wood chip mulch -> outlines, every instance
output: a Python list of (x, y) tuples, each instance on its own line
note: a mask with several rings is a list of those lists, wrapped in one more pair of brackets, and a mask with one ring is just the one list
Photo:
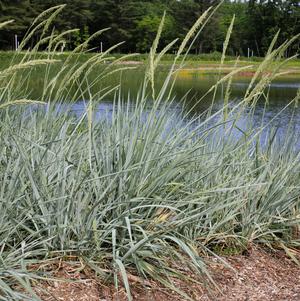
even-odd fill
[[(215, 259), (211, 259), (209, 265), (209, 270), (218, 288), (207, 289), (197, 278), (198, 283), (182, 280), (174, 279), (174, 285), (186, 293), (192, 300), (201, 301), (300, 301), (300, 267), (288, 258), (284, 253), (279, 251), (274, 252), (266, 251), (258, 248), (254, 248), (245, 255), (235, 255), (222, 258), (227, 261), (232, 268), (225, 265), (220, 261)], [(112, 283), (111, 285), (105, 284), (94, 278), (91, 273), (87, 273), (79, 269), (68, 263), (63, 263), (51, 273), (53, 276), (66, 281), (45, 281), (35, 284), (35, 291), (43, 301), (123, 301), (127, 300), (125, 289), (121, 287), (117, 292)], [(186, 299), (172, 291), (165, 288), (160, 284), (153, 281), (145, 281), (138, 277), (133, 275), (129, 275), (132, 296), (134, 301), (180, 301)], [(193, 273), (186, 276), (193, 278)]]

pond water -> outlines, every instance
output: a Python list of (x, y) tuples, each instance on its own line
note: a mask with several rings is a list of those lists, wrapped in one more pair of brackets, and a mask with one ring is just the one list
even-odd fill
[[(283, 137), (287, 127), (291, 124), (296, 132), (300, 133), (300, 109), (293, 104), (287, 107), (288, 103), (295, 97), (300, 86), (300, 74), (278, 78), (269, 85), (265, 92), (268, 93), (268, 104), (263, 99), (258, 102), (252, 116), (253, 125), (261, 126), (263, 121), (264, 124), (272, 121), (269, 127), (277, 127), (277, 137)], [(204, 97), (199, 103), (199, 100), (216, 82), (218, 78), (216, 74), (205, 74), (195, 70), (182, 70), (179, 74), (173, 90), (174, 104), (173, 108), (174, 112), (180, 114), (183, 101), (185, 101), (185, 111), (190, 111), (190, 117), (199, 116), (210, 107), (212, 100), (212, 93)], [(101, 82), (101, 86), (108, 86), (112, 87), (118, 85), (121, 81), (121, 92), (125, 99), (129, 99), (133, 102), (141, 87), (144, 76), (144, 71), (142, 67), (139, 67), (135, 70), (129, 70), (122, 73), (114, 75)], [(241, 76), (233, 78), (230, 97), (230, 103), (231, 107), (240, 102), (244, 94), (252, 77)], [(95, 112), (97, 117), (106, 116), (113, 110), (112, 104), (114, 96), (112, 94), (106, 96), (104, 100), (97, 104)], [(60, 105), (59, 110), (66, 110), (66, 106), (79, 117), (86, 109), (87, 101), (79, 101), (74, 103), (65, 103)], [(216, 111), (223, 107), (224, 91), (225, 87), (220, 87), (217, 92), (213, 110)], [(166, 70), (162, 69), (157, 73), (156, 84), (158, 88), (162, 85), (166, 75)], [(238, 127), (245, 128), (247, 122), (246, 116), (242, 116), (238, 123)], [(94, 86), (95, 90), (99, 89), (99, 86)], [(300, 145), (299, 140), (296, 144)], [(148, 103), (151, 104), (151, 99)]]
[[(295, 75), (278, 78), (272, 82), (265, 91), (265, 94), (268, 94), (268, 102), (262, 97), (258, 102), (253, 113), (253, 121), (255, 125), (265, 124), (271, 122), (270, 127), (274, 127), (278, 128), (278, 135), (282, 135), (290, 123), (300, 134), (300, 108), (296, 107), (294, 103), (288, 106), (288, 105), (295, 97), (300, 86), (300, 75)], [(200, 74), (196, 71), (188, 71), (179, 76), (175, 89), (175, 93), (180, 97), (190, 89), (190, 98), (187, 99), (187, 105), (191, 106), (217, 81), (217, 76), (213, 74), (209, 75)], [(238, 104), (243, 98), (251, 80), (251, 77), (240, 76), (233, 79), (230, 97), (231, 106)], [(196, 114), (204, 110), (210, 105), (212, 97), (210, 94), (194, 108), (193, 113)], [(216, 97), (215, 110), (223, 108), (224, 94), (225, 87), (220, 87)], [(247, 121), (242, 117), (239, 123), (243, 129), (243, 124)]]
[[(266, 123), (274, 118), (272, 125), (284, 130), (293, 116), (293, 125), (300, 130), (300, 108), (295, 108), (294, 103), (286, 108), (287, 104), (295, 97), (300, 86), (300, 74), (282, 77), (277, 79), (271, 83), (267, 90), (269, 96), (267, 105), (263, 99), (258, 102), (253, 116), (254, 122), (261, 123), (262, 117)], [(205, 74), (201, 73), (196, 70), (183, 70), (178, 76), (173, 92), (175, 100), (174, 111), (183, 104), (183, 98), (185, 102), (185, 110), (191, 110), (191, 116), (196, 116), (208, 109), (211, 104), (212, 98), (212, 94), (207, 95), (199, 103), (199, 100), (217, 80), (216, 74)], [(112, 86), (116, 85), (121, 81), (122, 94), (126, 99), (130, 93), (130, 99), (134, 100), (141, 86), (143, 78), (143, 70), (139, 68), (136, 70), (127, 71), (121, 75), (112, 76), (102, 84)], [(240, 76), (234, 78), (232, 85), (230, 97), (231, 106), (238, 103), (242, 98), (252, 77), (244, 77)], [(103, 112), (111, 110), (113, 95), (108, 95), (102, 103), (97, 106), (98, 118)], [(220, 86), (216, 97), (214, 110), (222, 109), (224, 92)], [(72, 110), (79, 114), (84, 111), (86, 107), (86, 103), (82, 101), (72, 104)], [(166, 71), (162, 70), (158, 73), (156, 81), (158, 88), (161, 86), (166, 75)]]

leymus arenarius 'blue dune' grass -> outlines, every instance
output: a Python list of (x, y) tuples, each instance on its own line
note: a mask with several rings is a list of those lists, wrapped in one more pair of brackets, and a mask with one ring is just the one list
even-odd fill
[[(88, 41), (77, 48), (61, 63), (57, 53), (69, 32), (58, 34), (52, 31), (51, 23), (64, 6), (56, 6), (45, 12), (35, 20), (20, 46), (23, 55), (21, 60), (0, 71), (0, 182), (0, 300), (38, 300), (31, 287), (32, 279), (48, 277), (29, 270), (32, 264), (55, 258), (76, 257), (89, 266), (104, 280), (114, 280), (118, 286), (118, 278), (112, 276), (120, 274), (130, 300), (131, 298), (126, 271), (133, 268), (140, 277), (151, 277), (169, 286), (168, 276), (180, 276), (179, 272), (172, 269), (172, 262), (180, 261), (192, 271), (212, 280), (204, 265), (203, 256), (227, 247), (243, 250), (253, 243), (284, 248), (292, 257), (291, 247), (299, 247), (299, 233), (300, 161), (295, 142), (297, 138), (295, 132), (287, 132), (284, 144), (279, 147), (274, 136), (270, 135), (264, 146), (260, 145), (263, 126), (242, 131), (236, 125), (246, 109), (251, 112), (269, 84), (280, 72), (282, 54), (292, 41), (288, 41), (275, 50), (275, 38), (264, 61), (259, 66), (242, 101), (233, 107), (229, 105), (230, 85), (233, 76), (248, 67), (237, 68), (223, 77), (208, 92), (214, 102), (215, 92), (219, 85), (227, 86), (224, 106), (219, 112), (209, 111), (200, 119), (189, 119), (183, 104), (181, 113), (170, 109), (174, 106), (172, 91), (178, 66), (183, 66), (182, 57), (213, 12), (209, 10), (202, 15), (182, 42), (174, 41), (158, 54), (159, 37), (163, 29), (163, 19), (150, 52), (143, 86), (133, 100), (122, 99), (119, 86), (94, 89), (109, 74), (125, 69), (118, 63), (129, 56), (114, 62), (110, 53), (117, 45), (103, 53), (96, 53), (85, 63), (78, 63), (78, 54), (87, 51)], [(176, 42), (179, 50), (162, 87), (156, 90), (155, 78), (160, 59)], [(88, 99), (88, 107), (81, 117), (75, 116), (69, 111), (57, 113), (57, 105), (65, 101), (71, 102), (79, 99)], [(112, 112), (98, 119), (94, 118), (94, 107), (110, 93), (116, 95)], [(30, 99), (31, 91), (28, 84), (37, 71), (42, 81), (38, 99)], [(39, 41), (33, 49), (27, 50), (27, 43), (39, 34)], [(223, 62), (233, 26), (232, 22), (224, 45)], [(264, 73), (266, 66), (273, 66), (272, 72)], [(293, 106), (299, 100), (299, 95), (288, 105)], [(43, 59), (39, 54), (44, 48)], [(102, 30), (91, 37), (96, 38)], [(102, 62), (113, 61), (109, 65)]]

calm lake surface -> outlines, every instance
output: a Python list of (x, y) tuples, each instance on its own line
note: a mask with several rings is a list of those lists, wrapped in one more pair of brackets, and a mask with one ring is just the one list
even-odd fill
[[(257, 104), (252, 119), (255, 125), (260, 126), (271, 121), (270, 125), (266, 128), (266, 134), (269, 128), (277, 128), (277, 137), (284, 137), (284, 133), (290, 124), (294, 129), (295, 133), (300, 133), (300, 108), (295, 107), (295, 104), (286, 107), (289, 103), (297, 94), (298, 89), (300, 89), (300, 74), (295, 75), (290, 75), (277, 79), (269, 85), (265, 92), (269, 95), (267, 104), (262, 98)], [(199, 103), (199, 99), (216, 83), (218, 76), (215, 74), (204, 74), (196, 70), (182, 70), (179, 74), (173, 90), (174, 104), (172, 114), (181, 113), (181, 108), (185, 102), (185, 111), (190, 111), (189, 117), (193, 118), (199, 116), (208, 109), (212, 101), (212, 93), (204, 97)], [(139, 67), (135, 70), (129, 70), (122, 73), (114, 75), (101, 82), (101, 87), (113, 87), (117, 85), (121, 82), (121, 92), (124, 99), (128, 99), (134, 103), (135, 98), (139, 91), (143, 81), (144, 75), (143, 67)], [(242, 99), (250, 81), (251, 77), (240, 76), (233, 79), (230, 97), (230, 106), (232, 107)], [(96, 118), (102, 118), (111, 112), (113, 108), (113, 100), (114, 98), (113, 93), (107, 96), (100, 103), (95, 106)], [(73, 103), (65, 103), (60, 105), (60, 110), (64, 110), (69, 109), (78, 116), (82, 115), (87, 106), (87, 101), (80, 101)], [(224, 93), (226, 86), (219, 88), (217, 93), (213, 111), (217, 111), (222, 108), (223, 104)], [(162, 69), (157, 73), (156, 84), (158, 89), (162, 85), (166, 75), (166, 70)], [(242, 116), (237, 124), (241, 129), (245, 128), (247, 123), (246, 116)], [(100, 87), (95, 85), (95, 92)], [(300, 140), (294, 144), (300, 145)], [(151, 99), (148, 103), (151, 104)]]
[[(265, 92), (269, 94), (269, 100), (267, 104), (263, 99), (258, 102), (254, 114), (254, 118), (257, 122), (261, 122), (262, 117), (267, 122), (274, 118), (273, 125), (282, 129), (284, 129), (293, 117), (293, 123), (296, 128), (300, 130), (300, 108), (295, 108), (294, 103), (285, 109), (288, 104), (297, 94), (298, 89), (300, 89), (300, 74), (275, 79)], [(196, 70), (184, 70), (179, 73), (174, 89), (173, 94), (175, 101), (174, 110), (177, 110), (182, 104), (184, 99), (186, 103), (186, 110), (192, 109), (191, 115), (199, 115), (203, 112), (210, 106), (212, 99), (212, 94), (210, 94), (198, 103), (199, 99), (208, 91), (210, 87), (216, 83), (218, 77), (214, 74), (205, 74), (201, 73)], [(131, 70), (119, 75), (110, 78), (104, 84), (112, 87), (121, 81), (122, 93), (124, 97), (134, 100), (140, 88), (143, 78), (143, 70), (139, 69)], [(235, 77), (232, 84), (230, 100), (232, 107), (241, 100), (252, 77)], [(112, 109), (113, 95), (109, 95), (97, 108), (99, 118), (103, 113)], [(217, 94), (215, 104), (215, 111), (223, 107), (223, 98), (225, 87), (222, 93), (222, 87), (220, 87)], [(86, 109), (86, 104), (83, 100), (72, 105), (72, 109), (79, 114)], [(161, 86), (167, 73), (161, 70), (156, 78), (157, 86)]]

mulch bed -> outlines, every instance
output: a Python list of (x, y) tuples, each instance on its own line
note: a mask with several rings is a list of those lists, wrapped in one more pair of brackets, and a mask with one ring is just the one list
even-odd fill
[[(300, 301), (300, 268), (281, 251), (272, 252), (264, 250), (260, 248), (253, 248), (245, 255), (235, 255), (221, 258), (230, 263), (231, 269), (220, 261), (215, 259), (210, 260), (209, 267), (212, 276), (218, 287), (208, 289), (200, 283), (200, 279), (194, 279), (199, 281), (198, 283), (174, 279), (174, 285), (186, 293), (192, 300), (199, 301), (274, 301)], [(102, 283), (94, 277), (92, 273), (85, 270), (78, 271), (74, 264), (65, 262), (53, 267), (51, 274), (55, 277), (66, 281), (44, 281), (35, 284), (35, 291), (40, 296), (43, 301), (122, 301), (127, 299), (125, 289), (121, 287), (117, 292), (112, 283), (112, 285)], [(140, 278), (133, 275), (129, 275), (133, 300), (140, 301), (180, 301), (185, 299), (173, 291), (165, 288), (160, 284), (154, 281), (145, 281)], [(194, 277), (190, 273), (188, 277)]]

